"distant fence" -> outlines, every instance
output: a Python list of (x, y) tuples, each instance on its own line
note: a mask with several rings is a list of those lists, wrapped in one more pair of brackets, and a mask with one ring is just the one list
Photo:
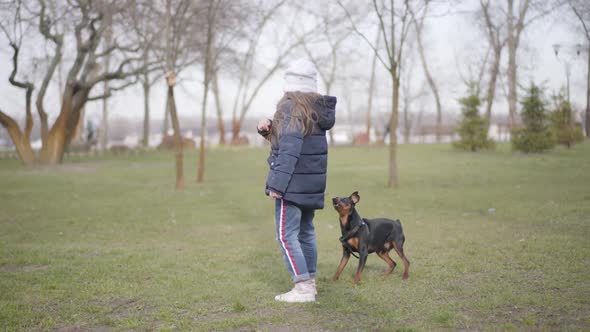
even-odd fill
[(18, 159), (18, 155), (15, 151), (9, 150), (11, 151), (0, 151), (0, 160), (14, 159)]
[[(132, 148), (128, 148), (126, 149), (95, 150), (83, 151), (72, 151), (64, 153), (64, 160), (70, 160), (76, 158), (96, 158), (112, 156), (130, 157), (137, 156), (152, 152), (156, 152), (159, 151), (154, 149)], [(6, 150), (4, 151), (0, 151), (0, 160), (18, 160), (19, 158), (17, 152), (14, 150)]]

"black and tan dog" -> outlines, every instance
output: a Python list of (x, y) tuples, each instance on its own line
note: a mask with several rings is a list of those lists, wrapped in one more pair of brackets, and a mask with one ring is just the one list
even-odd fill
[(359, 263), (353, 283), (359, 282), (369, 254), (374, 252), (383, 260), (387, 263), (389, 267), (386, 273), (391, 274), (397, 264), (393, 260), (388, 253), (392, 248), (396, 251), (404, 263), (404, 268), (403, 279), (407, 279), (410, 262), (405, 258), (403, 247), (405, 239), (400, 221), (382, 218), (376, 219), (367, 219), (361, 218), (355, 208), (360, 199), (358, 192), (354, 192), (348, 197), (336, 197), (332, 199), (334, 207), (338, 213), (342, 235), (340, 238), (343, 248), (343, 254), (340, 263), (332, 280), (337, 280), (345, 267), (353, 251), (359, 253)]

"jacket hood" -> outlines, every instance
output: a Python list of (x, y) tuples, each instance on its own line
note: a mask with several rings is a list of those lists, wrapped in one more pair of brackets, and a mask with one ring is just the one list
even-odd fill
[(335, 121), (335, 108), (337, 101), (337, 97), (324, 95), (319, 98), (315, 101), (314, 108), (319, 116), (318, 122), (318, 126), (323, 130), (327, 130), (331, 129), (334, 125)]

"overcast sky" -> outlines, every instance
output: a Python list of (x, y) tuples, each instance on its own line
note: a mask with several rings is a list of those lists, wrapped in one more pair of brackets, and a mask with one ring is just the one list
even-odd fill
[[(533, 79), (553, 91), (565, 85), (564, 59), (571, 63), (571, 94), (574, 105), (585, 107), (586, 54), (576, 56), (573, 50), (575, 44), (584, 42), (582, 36), (575, 32), (565, 16), (554, 13), (534, 23), (525, 33), (519, 53), (519, 81), (525, 85)], [(445, 112), (459, 113), (459, 108), (456, 101), (467, 90), (461, 79), (469, 74), (466, 65), (483, 56), (487, 45), (481, 32), (475, 23), (474, 16), (470, 11), (479, 1), (466, 1), (462, 8), (454, 8), (451, 15), (430, 18), (427, 22), (425, 40), (429, 65), (440, 88)], [(341, 70), (358, 73), (358, 80), (336, 82), (335, 93), (339, 99), (338, 111), (340, 116), (347, 114), (349, 108), (354, 112), (362, 112), (366, 99), (372, 50), (356, 35), (351, 35), (350, 44), (360, 56), (354, 63), (345, 64)], [(14, 89), (7, 80), (11, 70), (11, 50), (5, 39), (0, 39), (0, 63), (6, 64), (0, 67), (0, 109), (9, 114), (21, 118), (24, 113), (24, 90)], [(193, 116), (200, 119), (200, 101), (202, 96), (199, 67), (188, 69), (188, 77), (177, 91), (179, 113), (183, 116)], [(143, 116), (143, 100), (141, 89), (137, 86), (118, 93), (109, 100), (110, 115), (139, 118)], [(282, 94), (282, 72), (278, 72), (263, 88), (249, 113), (251, 117), (271, 116), (276, 102)], [(231, 107), (235, 91), (235, 83), (222, 69), (222, 80), (220, 88), (227, 119), (231, 116)], [(152, 119), (163, 119), (165, 86), (159, 83), (152, 90), (151, 103)], [(390, 97), (388, 87), (391, 83), (382, 66), (378, 66), (378, 93), (384, 109)], [(46, 98), (46, 107), (52, 120), (59, 111), (57, 86), (52, 84)], [(425, 84), (419, 61), (416, 57), (411, 77), (412, 85), (416, 90)], [(101, 102), (93, 102), (87, 105), (87, 116), (95, 122), (101, 119)], [(499, 95), (493, 113), (508, 112), (502, 89), (498, 88)], [(428, 97), (412, 108), (433, 109)], [(554, 54), (552, 44), (563, 44), (566, 51), (561, 50), (559, 60)], [(212, 97), (208, 115), (215, 115)], [(261, 45), (260, 55), (264, 56), (265, 45)], [(324, 92), (324, 86), (319, 82), (320, 93)], [(299, 57), (304, 53), (297, 53), (292, 57)]]

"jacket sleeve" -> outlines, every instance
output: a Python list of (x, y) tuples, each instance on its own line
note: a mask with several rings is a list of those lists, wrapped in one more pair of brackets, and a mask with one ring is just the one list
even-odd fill
[(267, 181), (268, 190), (269, 189), (284, 196), (285, 193), (293, 174), (295, 167), (300, 156), (303, 142), (303, 132), (302, 127), (298, 124), (291, 124), (292, 104), (288, 103), (278, 111), (285, 112), (284, 122), (280, 131), (278, 143), (278, 153), (276, 159), (270, 164), (270, 170)]

